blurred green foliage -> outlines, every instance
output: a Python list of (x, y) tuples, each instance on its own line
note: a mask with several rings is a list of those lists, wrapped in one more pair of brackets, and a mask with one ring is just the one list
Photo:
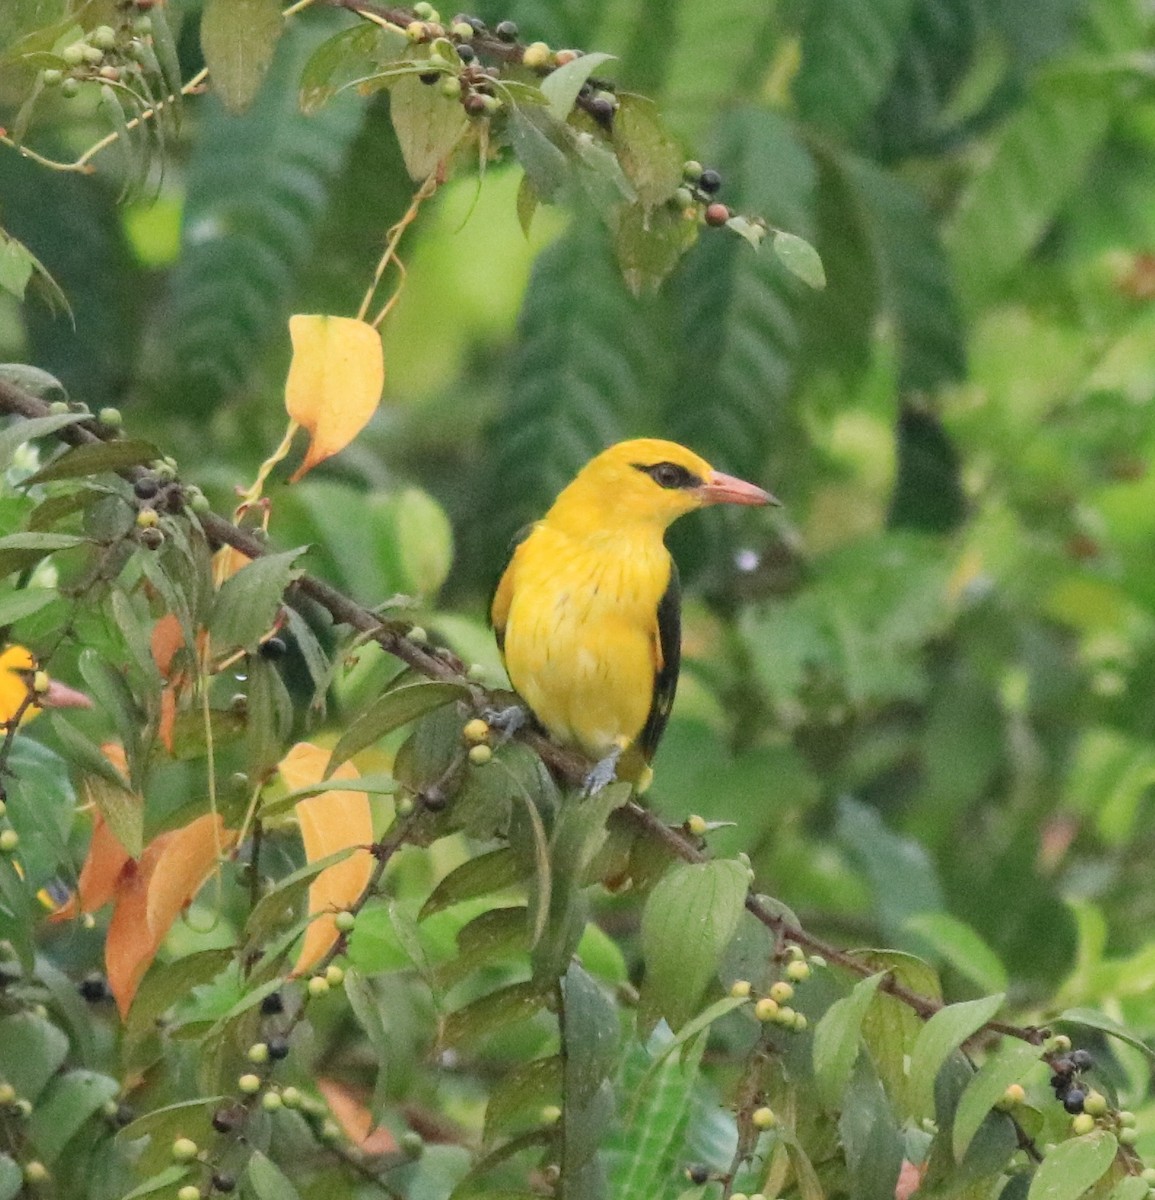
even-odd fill
[[(671, 436), (782, 498), (781, 513), (706, 513), (670, 536), (688, 590), (683, 680), (648, 802), (666, 818), (732, 822), (708, 835), (719, 867), (745, 851), (758, 885), (834, 944), (890, 947), (866, 962), (920, 992), (966, 1002), (1005, 988), (1012, 1019), (1043, 1025), (1064, 1010), (1096, 1010), (1062, 1027), (1097, 1054), (1096, 1085), (1139, 1114), (1140, 1147), (1155, 1163), (1155, 1111), (1143, 1052), (1103, 1034), (1112, 1019), (1154, 1038), (1155, 888), (1155, 470), (1155, 112), (1150, 63), (1155, 19), (1143, 0), (835, 0), (825, 3), (686, 0), (485, 0), (480, 18), (518, 20), (524, 39), (612, 52), (618, 88), (653, 96), (687, 155), (721, 171), (725, 201), (817, 245), (829, 286), (811, 293), (765, 249), (707, 229), (656, 294), (633, 295), (597, 212), (539, 210), (527, 239), (518, 222), (516, 165), (461, 172), (426, 206), (402, 246), (408, 284), (385, 329), (386, 389), (381, 411), (354, 445), (299, 486), (271, 485), (271, 536), (280, 547), (311, 545), (307, 567), (370, 606), (389, 600), (499, 685), (503, 680), (483, 614), (509, 540), (596, 451), (627, 435)], [(323, 1073), (372, 1088), (374, 1116), (442, 1143), (388, 1177), (398, 1196), (529, 1196), (517, 1154), (539, 1148), (542, 1111), (563, 1101), (563, 1196), (678, 1197), (692, 1160), (723, 1172), (752, 1136), (742, 1084), (752, 1033), (729, 1014), (661, 1060), (662, 1041), (736, 980), (765, 974), (772, 946), (738, 902), (723, 912), (695, 994), (640, 996), (650, 1057), (630, 1032), (617, 1058), (597, 1059), (619, 996), (641, 981), (644, 948), (678, 988), (678, 939), (640, 916), (635, 896), (597, 889), (590, 923), (560, 865), (603, 828), (569, 829), (565, 807), (525, 762), (513, 761), (554, 839), (552, 932), (524, 971), (538, 890), (502, 858), (417, 925), (433, 886), (490, 854), (532, 853), (537, 826), (503, 791), (501, 804), (475, 779), (460, 811), (394, 860), (389, 893), (359, 916), (345, 1005), (319, 1007), (294, 1082)], [(318, 3), (289, 23), (253, 104), (238, 116), (212, 94), (187, 100), (128, 202), (117, 202), (129, 164), (109, 149), (90, 178), (51, 170), (0, 144), (0, 225), (40, 259), (65, 292), (75, 318), (0, 293), (0, 360), (36, 363), (90, 405), (113, 404), (225, 512), (280, 437), (290, 312), (355, 313), (385, 239), (414, 194), (392, 129), (388, 95), (345, 92), (307, 116), (297, 104), (303, 65), (320, 42), (356, 20)], [(966, 1109), (965, 1012), (949, 1030), (916, 1099), (902, 1074), (919, 1036), (893, 1000), (814, 973), (797, 1005), (813, 1022), (835, 1011), (815, 1060), (810, 1039), (777, 1034), (758, 1096), (789, 1119), (738, 1183), (748, 1192), (891, 1197), (900, 1161), (928, 1162), (934, 1196), (1026, 1196), (1009, 1122), (972, 1106), (970, 1138), (931, 1137), (919, 1122), (936, 1111), (943, 1131)], [(374, 648), (353, 652), (306, 606), (291, 629), (283, 709), (268, 754), (308, 728), (313, 687), (329, 696), (322, 737), (335, 738), (397, 672)], [(241, 1004), (245, 983), (213, 956), (239, 936), (247, 915), (237, 896), (217, 908), (204, 897), (169, 940), (166, 971), (187, 971), (154, 1002), (191, 1039)], [(0, 1075), (11, 1079), (17, 1047), (54, 1065), (20, 1094), (64, 1093), (81, 1069), (110, 1070), (111, 1022), (90, 1030), (59, 970), (82, 974), (99, 960), (99, 930), (49, 935), (40, 976), (70, 1028), (76, 1060), (59, 1076), (54, 1025), (22, 1012), (20, 1042), (0, 1029)], [(29, 883), (47, 884), (84, 844), (52, 731), (18, 738), (9, 818), (29, 841)], [(111, 5), (15, 1), (0, 19), (0, 124), (12, 131), (36, 76), (15, 51), (68, 10), (89, 30)], [(40, 95), (24, 138), (40, 155), (74, 157), (109, 129), (88, 90)], [(201, 1064), (187, 1039), (168, 1042), (169, 1079), (147, 1083), (141, 1103), (159, 1107), (216, 1086), (257, 1023), (255, 1012)], [(409, 784), (428, 782), (451, 757), (460, 723), (449, 708), (425, 718), (394, 769)], [(61, 1159), (61, 1195), (120, 1196), (130, 1172), (89, 1127), (74, 1176)], [(308, 1195), (377, 1194), (306, 1152), (295, 1113), (279, 1164)], [(1000, 1086), (1026, 1078), (1033, 1109), (1021, 1123), (1042, 1145), (1068, 1132), (1041, 1068), (992, 1056)], [(52, 668), (67, 677), (82, 645), (126, 662), (124, 613), (78, 613)], [(151, 776), (149, 831), (174, 824), (198, 793), (192, 768), (177, 760)], [(201, 68), (196, 0), (166, 5), (184, 79)], [(14, 637), (46, 647), (64, 619), (63, 601), (14, 620)], [(155, 1031), (130, 1026), (121, 1063), (144, 1072), (159, 1058)], [(1107, 1171), (1114, 1145), (1074, 1195), (1139, 1196)], [(10, 489), (0, 500), (0, 534), (24, 530), (32, 503)], [(630, 876), (643, 894), (668, 864), (635, 848)], [(1104, 1153), (1103, 1130), (1074, 1169), (1045, 1168), (1069, 1189)], [(724, 896), (726, 880), (683, 877), (681, 895)], [(249, 1167), (252, 1195), (283, 1195), (268, 1166)], [(493, 1170), (460, 1181), (483, 1131)], [(271, 873), (299, 862), (291, 839), (273, 837)], [(609, 1077), (619, 1078), (620, 1125), (604, 1136)], [(245, 746), (222, 737), (220, 772), (244, 767)], [(617, 846), (612, 832), (589, 877), (610, 880)], [(840, 1119), (804, 1097), (809, 1084), (846, 1105)], [(116, 726), (96, 714), (79, 722), (95, 744)], [(187, 1124), (163, 1120), (148, 1154)], [(332, 687), (309, 659), (338, 658)], [(35, 466), (21, 451), (9, 484)]]

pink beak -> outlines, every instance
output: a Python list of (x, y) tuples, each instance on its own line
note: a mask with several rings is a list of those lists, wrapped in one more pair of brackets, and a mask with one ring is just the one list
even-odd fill
[(705, 483), (696, 489), (697, 494), (704, 504), (733, 504), (750, 506), (781, 505), (780, 501), (770, 493), (761, 488), (732, 476), (714, 471)]
[(41, 695), (36, 698), (36, 704), (42, 708), (92, 708), (92, 701), (90, 697), (55, 680), (51, 680), (47, 690)]

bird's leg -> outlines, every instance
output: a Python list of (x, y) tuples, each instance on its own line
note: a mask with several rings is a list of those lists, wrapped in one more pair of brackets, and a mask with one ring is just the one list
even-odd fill
[(612, 750), (597, 762), (587, 774), (583, 782), (582, 795), (586, 797), (595, 795), (615, 780), (618, 763), (626, 745), (619, 742)]
[(483, 711), (482, 716), (487, 723), (501, 732), (500, 744), (504, 744), (514, 737), (518, 732), (529, 724), (530, 717), (527, 709), (522, 706), (514, 704), (501, 708), (488, 708)]

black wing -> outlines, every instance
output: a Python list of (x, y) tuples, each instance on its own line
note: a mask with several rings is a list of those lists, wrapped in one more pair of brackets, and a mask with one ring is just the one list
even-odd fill
[(655, 673), (653, 695), (650, 710), (638, 743), (646, 761), (651, 761), (663, 734), (673, 706), (680, 668), (681, 630), (680, 611), (680, 583), (676, 565), (671, 558), (669, 582), (657, 608), (657, 626), (662, 666)]

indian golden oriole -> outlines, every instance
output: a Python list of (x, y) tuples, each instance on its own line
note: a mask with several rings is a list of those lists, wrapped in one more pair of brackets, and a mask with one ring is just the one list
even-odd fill
[(688, 449), (666, 440), (642, 439), (621, 442), (593, 458), (559, 495), (545, 516), (522, 533), (498, 587), (491, 607), (491, 619), (512, 685), (543, 727), (559, 743), (579, 749), (598, 761), (587, 781), (587, 790), (595, 791), (619, 775), (642, 785), (672, 709), (680, 665), (680, 595), (677, 569), (663, 541), (667, 527), (683, 514), (711, 504), (767, 505), (779, 503), (764, 489), (721, 473)]
[(39, 667), (33, 655), (24, 646), (13, 644), (0, 651), (0, 730), (4, 730), (18, 715), (21, 725), (35, 717), (42, 708), (61, 707), (92, 707), (89, 697), (50, 678)]

